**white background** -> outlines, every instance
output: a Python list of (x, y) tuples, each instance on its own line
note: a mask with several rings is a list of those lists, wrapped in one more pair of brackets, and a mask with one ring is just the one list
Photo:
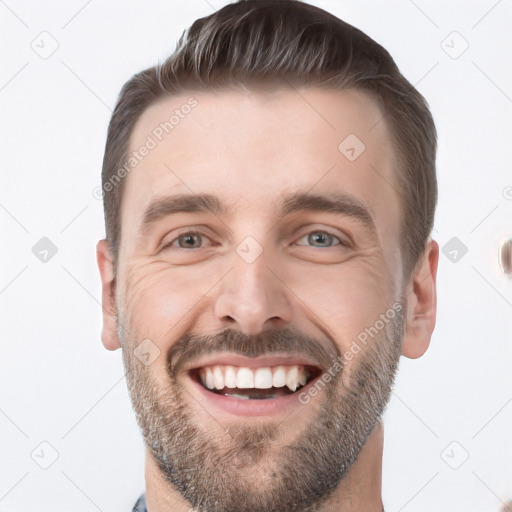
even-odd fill
[[(164, 59), (172, 51), (181, 32), (195, 20), (228, 3), (222, 0), (168, 1), (84, 1), (41, 2), (1, 0), (0, 9), (3, 56), (0, 74), (2, 165), (0, 192), (1, 252), (0, 271), (1, 345), (0, 372), (0, 512), (52, 511), (57, 512), (127, 512), (143, 489), (143, 447), (128, 398), (119, 351), (110, 354), (101, 344), (100, 280), (95, 261), (95, 243), (104, 236), (102, 205), (91, 193), (99, 184), (107, 124), (121, 86), (131, 75)], [(363, 30), (389, 50), (404, 74), (425, 95), (431, 106), (439, 134), (438, 174), (440, 193), (434, 236), (442, 247), (454, 236), (467, 246), (468, 252), (455, 263), (442, 253), (438, 277), (438, 321), (429, 351), (419, 360), (402, 359), (394, 393), (385, 417), (386, 435), (383, 470), (383, 497), (386, 511), (498, 512), (503, 502), (512, 498), (512, 281), (500, 274), (497, 260), (499, 243), (512, 235), (512, 144), (511, 1), (357, 1), (311, 1)], [(46, 30), (59, 44), (57, 51), (44, 60), (30, 46)], [(35, 257), (31, 248), (44, 236), (57, 246), (58, 253), (45, 264)], [(54, 449), (59, 457), (47, 470), (38, 465), (51, 463)]]

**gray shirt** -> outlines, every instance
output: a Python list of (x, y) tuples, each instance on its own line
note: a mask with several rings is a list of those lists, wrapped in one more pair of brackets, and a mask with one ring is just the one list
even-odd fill
[(145, 500), (145, 494), (142, 494), (137, 501), (133, 509), (132, 508), (132, 512), (147, 512), (147, 510)]

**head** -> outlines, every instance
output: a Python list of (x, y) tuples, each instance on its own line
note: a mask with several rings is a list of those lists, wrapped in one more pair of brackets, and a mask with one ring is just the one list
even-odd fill
[(194, 507), (218, 511), (236, 510), (317, 510), (341, 485), (388, 403), (400, 355), (415, 358), (426, 352), (435, 323), (438, 246), (430, 237), (437, 198), (435, 168), (436, 132), (426, 101), (402, 75), (387, 51), (360, 31), (323, 10), (295, 0), (249, 0), (231, 4), (190, 26), (167, 61), (134, 76), (124, 85), (109, 126), (102, 176), (107, 237), (98, 244), (97, 254), (103, 287), (103, 344), (111, 350), (121, 346), (131, 397), (149, 454), (168, 484)]

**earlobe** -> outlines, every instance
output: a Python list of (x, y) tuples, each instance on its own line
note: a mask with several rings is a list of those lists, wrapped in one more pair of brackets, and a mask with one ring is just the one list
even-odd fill
[(421, 357), (428, 348), (436, 321), (437, 302), (436, 285), (436, 279), (439, 256), (439, 244), (430, 238), (425, 247), (424, 253), (411, 277), (409, 285), (406, 290), (407, 309), (406, 324), (406, 330), (402, 346), (402, 355), (412, 359)]
[(115, 350), (121, 347), (117, 331), (117, 309), (115, 299), (115, 279), (114, 264), (108, 241), (105, 239), (101, 239), (96, 246), (96, 256), (102, 284), (102, 298), (103, 324), (101, 338), (103, 345), (109, 350)]

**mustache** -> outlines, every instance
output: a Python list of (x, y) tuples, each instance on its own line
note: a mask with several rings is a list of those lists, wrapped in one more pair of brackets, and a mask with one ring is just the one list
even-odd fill
[(342, 362), (342, 358), (334, 341), (329, 336), (323, 343), (291, 327), (287, 327), (282, 329), (262, 332), (257, 335), (248, 335), (233, 329), (226, 329), (214, 334), (201, 335), (188, 333), (175, 342), (168, 352), (167, 357), (168, 370), (174, 375), (178, 373), (185, 364), (192, 362), (200, 356), (228, 352), (252, 358), (265, 355), (275, 355), (286, 353), (310, 359), (316, 363), (323, 370), (329, 368), (335, 361)]

